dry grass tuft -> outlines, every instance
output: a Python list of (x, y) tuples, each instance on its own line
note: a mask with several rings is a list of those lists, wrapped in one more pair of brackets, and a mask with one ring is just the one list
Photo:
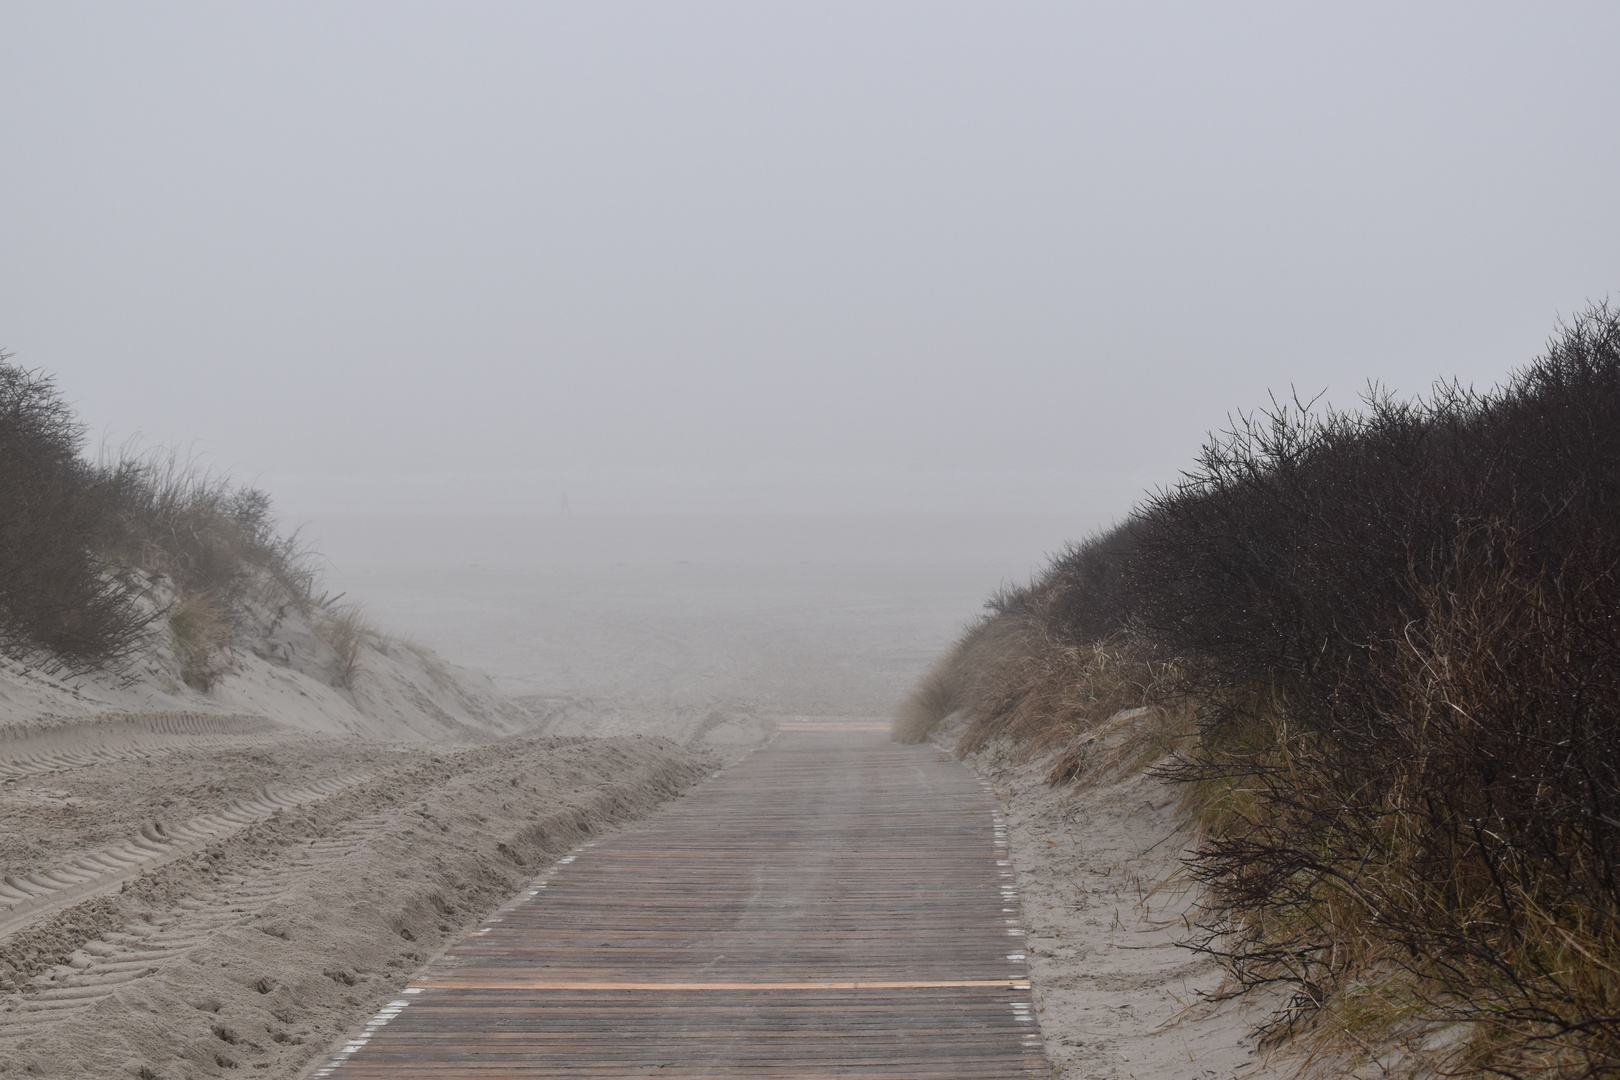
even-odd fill
[(234, 621), (230, 613), (210, 594), (204, 593), (189, 598), (169, 608), (167, 621), (183, 681), (194, 689), (207, 693), (233, 666), (230, 652), (234, 639)]
[(360, 605), (352, 603), (327, 603), (317, 611), (316, 628), (320, 635), (335, 651), (338, 663), (338, 685), (351, 689), (360, 670), (360, 664), (366, 645), (381, 642), (383, 635), (369, 621)]
[(102, 486), (106, 535), (103, 547), (109, 558), (169, 577), (184, 595), (212, 594), (224, 609), (238, 610), (253, 586), (267, 581), (273, 586), (278, 603), (293, 603), (306, 611), (311, 603), (315, 575), (308, 554), (300, 547), (296, 536), (284, 537), (278, 534), (269, 498), (259, 490), (238, 485), (169, 449), (139, 453), (127, 448), (116, 456), (104, 459), (97, 467)]
[(987, 701), (995, 697), (1003, 667), (1031, 653), (1030, 642), (1025, 639), (1026, 624), (1012, 619), (991, 618), (982, 620), (969, 629), (944, 658), (931, 669), (905, 703), (892, 728), (892, 737), (898, 742), (922, 742), (950, 715), (964, 711), (971, 717), (984, 711)]
[(913, 744), (925, 741), (933, 731), (959, 708), (962, 696), (957, 677), (962, 668), (957, 656), (958, 646), (925, 675), (902, 705), (891, 727), (891, 737), (895, 742)]
[(1053, 762), (1049, 782), (1066, 783), (1139, 763), (1145, 753), (1160, 758), (1192, 730), (1187, 702), (1175, 691), (1175, 665), (1154, 658), (1151, 649), (1122, 632), (1100, 642), (1077, 643), (1067, 640), (1048, 613), (1026, 606), (986, 619), (969, 631), (920, 683), (895, 720), (891, 734), (897, 742), (922, 742), (947, 716), (960, 715), (965, 722), (955, 750), (966, 755), (1000, 739), (1015, 747), (1021, 760), (1048, 756)]

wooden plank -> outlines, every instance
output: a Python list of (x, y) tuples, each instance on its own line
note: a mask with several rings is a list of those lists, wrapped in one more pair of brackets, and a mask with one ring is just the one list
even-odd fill
[(633, 981), (559, 982), (541, 979), (504, 977), (496, 980), (482, 976), (468, 979), (447, 978), (425, 979), (416, 984), (425, 988), (462, 989), (517, 989), (585, 991), (608, 990), (667, 991), (690, 992), (724, 990), (750, 991), (791, 990), (930, 989), (962, 988), (1029, 989), (1029, 983), (1011, 979), (963, 981), (870, 981), (831, 982), (819, 981), (764, 983), (693, 983)]
[(581, 850), (550, 869), (483, 925), (460, 941), (311, 1076), (339, 1080), (579, 1077), (894, 1077), (990, 1080), (1049, 1076), (1032, 1007), (1012, 876), (989, 794), (962, 767), (927, 748), (893, 746), (872, 723), (818, 721), (787, 726), (774, 743), (638, 827)]

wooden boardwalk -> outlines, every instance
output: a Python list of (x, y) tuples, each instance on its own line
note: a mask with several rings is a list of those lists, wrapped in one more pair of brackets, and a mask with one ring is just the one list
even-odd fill
[(1031, 1007), (1016, 894), (991, 796), (965, 769), (928, 747), (895, 747), (877, 724), (788, 724), (773, 743), (638, 826), (570, 855), (450, 950), (311, 1076), (336, 1080), (581, 1077), (890, 1077), (986, 1079), (1049, 1076)]

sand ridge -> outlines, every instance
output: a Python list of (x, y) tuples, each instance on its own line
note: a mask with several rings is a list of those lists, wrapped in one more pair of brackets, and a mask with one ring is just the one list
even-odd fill
[[(0, 935), (0, 1076), (184, 1078), (227, 1075), (245, 1065), (257, 1076), (290, 1077), (397, 990), (422, 963), (578, 842), (645, 814), (713, 771), (716, 758), (655, 738), (521, 739), (469, 747), (375, 747), (349, 740), (295, 738), (268, 750), (187, 750), (168, 761), (210, 781), (190, 805), (239, 804), (235, 791), (266, 790), (268, 780), (312, 773), (325, 795), (232, 824), (223, 812), (202, 815), (233, 825), (124, 876), (116, 889), (97, 891)], [(145, 758), (91, 765), (73, 774), (43, 774), (3, 785), (12, 811), (43, 790), (89, 792), (144, 784), (163, 763)], [(370, 755), (371, 775), (356, 776), (352, 767)], [(64, 850), (74, 841), (58, 827), (53, 844)]]
[(350, 786), (370, 779), (374, 773), (356, 772), (323, 779), (306, 787), (274, 790), (261, 785), (256, 794), (229, 802), (221, 810), (168, 826), (156, 820), (116, 844), (78, 854), (46, 868), (7, 874), (0, 880), (0, 938), (85, 897), (106, 893), (136, 877), (203, 845), (272, 816), (331, 796)]

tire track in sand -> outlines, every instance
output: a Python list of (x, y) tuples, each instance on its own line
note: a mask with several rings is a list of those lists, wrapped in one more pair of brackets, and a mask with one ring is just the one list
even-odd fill
[(49, 868), (0, 878), (0, 939), (63, 908), (113, 890), (134, 877), (285, 810), (301, 807), (331, 796), (374, 777), (374, 772), (358, 772), (322, 780), (296, 789), (273, 791), (262, 789), (256, 796), (232, 802), (218, 812), (201, 815), (172, 828), (153, 821), (125, 841), (72, 857)]
[(0, 785), (33, 775), (68, 771), (105, 764), (158, 757), (179, 750), (217, 749), (222, 747), (258, 745), (284, 740), (292, 730), (265, 717), (249, 714), (153, 713), (145, 714), (115, 714), (79, 721), (0, 726)]
[(0, 1052), (17, 1041), (89, 1009), (127, 983), (153, 975), (233, 925), (253, 918), (270, 902), (282, 896), (298, 878), (327, 869), (347, 858), (383, 825), (389, 815), (385, 812), (349, 822), (333, 836), (315, 838), (299, 844), (296, 855), (219, 876), (216, 888), (191, 892), (172, 902), (163, 913), (129, 923), (86, 943), (70, 955), (68, 962), (30, 980), (23, 993), (0, 1008)]

